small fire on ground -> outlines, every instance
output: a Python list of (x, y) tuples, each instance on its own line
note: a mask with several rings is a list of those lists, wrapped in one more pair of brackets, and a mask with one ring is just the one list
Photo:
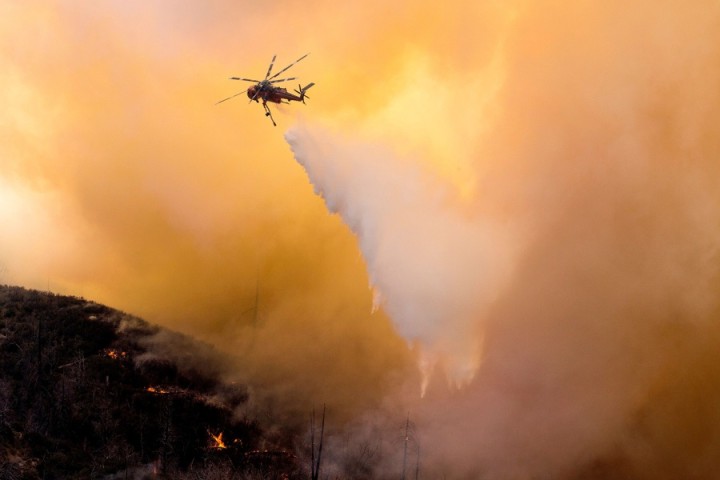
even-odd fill
[(150, 393), (157, 394), (169, 394), (170, 392), (160, 387), (153, 387), (151, 386), (146, 388), (146, 391)]
[(209, 430), (207, 431), (210, 436), (212, 440), (211, 448), (220, 449), (218, 450), (224, 449), (228, 448), (227, 447), (223, 440), (223, 434), (221, 431), (217, 436), (210, 432)]
[(128, 354), (126, 352), (113, 349), (110, 349), (106, 351), (106, 355), (111, 358), (115, 360), (126, 359)]

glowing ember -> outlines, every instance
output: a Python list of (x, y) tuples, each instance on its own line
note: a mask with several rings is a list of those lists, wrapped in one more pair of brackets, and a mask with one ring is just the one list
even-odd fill
[(210, 446), (213, 448), (220, 449), (226, 449), (227, 447), (224, 442), (222, 438), (223, 437), (223, 433), (221, 432), (216, 436), (208, 430), (208, 433), (214, 442), (214, 444)]
[(171, 393), (167, 390), (163, 389), (159, 387), (147, 387), (146, 390), (148, 392), (156, 394), (166, 394)]
[(106, 353), (107, 356), (115, 360), (123, 359), (127, 358), (127, 352), (115, 350), (113, 348), (112, 350), (108, 350)]

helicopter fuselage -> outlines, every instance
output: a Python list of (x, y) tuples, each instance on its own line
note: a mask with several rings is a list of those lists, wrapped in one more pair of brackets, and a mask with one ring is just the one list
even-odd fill
[(302, 101), (303, 99), (299, 96), (292, 93), (288, 92), (286, 88), (269, 85), (264, 85), (262, 82), (247, 89), (247, 96), (251, 99), (253, 99), (258, 102), (262, 99), (263, 103), (270, 102), (280, 104), (280, 103), (292, 101)]

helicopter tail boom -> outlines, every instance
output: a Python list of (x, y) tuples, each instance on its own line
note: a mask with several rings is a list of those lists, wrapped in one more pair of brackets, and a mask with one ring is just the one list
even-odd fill
[(310, 83), (304, 87), (298, 86), (300, 88), (294, 91), (300, 96), (300, 100), (305, 104), (304, 99), (310, 97), (306, 97), (306, 91), (316, 84), (313, 83), (315, 82)]

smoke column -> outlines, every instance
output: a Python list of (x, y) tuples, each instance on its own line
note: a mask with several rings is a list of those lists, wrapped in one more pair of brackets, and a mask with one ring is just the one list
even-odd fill
[[(475, 147), (459, 163), (471, 166), (469, 194), (427, 167), (431, 150), (403, 151), (389, 135), (354, 134), (354, 139), (314, 126), (297, 126), (285, 135), (296, 157), (330, 212), (337, 212), (357, 237), (374, 288), (400, 335), (419, 347), (422, 369), (436, 362), (445, 365), (449, 377), (465, 387), (450, 393), (429, 387), (427, 398), (416, 406), (432, 473), (457, 478), (714, 478), (719, 464), (712, 454), (720, 445), (720, 403), (718, 265), (720, 241), (719, 96), (720, 74), (719, 5), (697, 4), (679, 13), (666, 1), (660, 6), (638, 5), (627, 8), (523, 4), (506, 35), (497, 38), (501, 83), (482, 108), (489, 116), (465, 139)], [(452, 93), (438, 94), (448, 107), (454, 102)]]
[[(247, 2), (97, 2), (0, 2), (0, 224), (0, 261), (6, 282), (88, 297), (204, 339), (243, 357), (236, 368), (259, 391), (258, 406), (274, 405), (278, 416), (324, 402), (344, 410), (345, 417), (364, 418), (410, 376), (405, 367), (421, 359), (426, 373), (437, 365), (424, 398), (401, 410), (416, 422), (428, 478), (625, 478), (638, 479), (717, 478), (720, 431), (720, 391), (718, 246), (720, 235), (720, 6), (716, 0), (567, 2), (557, 0), (457, 1), (408, 0)], [(316, 83), (309, 102), (278, 111), (276, 129), (247, 100), (215, 106), (213, 102), (242, 90), (226, 77), (263, 75), (273, 54), (289, 62), (308, 50), (312, 55), (292, 69), (292, 75)], [(298, 111), (308, 116), (307, 126), (293, 129), (288, 138), (307, 171), (294, 162), (280, 134)], [(443, 369), (464, 388), (445, 393)], [(372, 315), (368, 281), (374, 286), (380, 311)], [(327, 203), (312, 193), (307, 176)]]
[(306, 169), (316, 192), (324, 198), (330, 211), (339, 213), (358, 238), (360, 248), (368, 266), (370, 280), (375, 290), (376, 304), (382, 304), (393, 320), (398, 331), (410, 344), (419, 346), (420, 362), (426, 381), (437, 362), (442, 363), (450, 379), (457, 384), (469, 383), (480, 361), (482, 337), (479, 321), (508, 275), (509, 242), (498, 224), (473, 214), (449, 186), (411, 162), (382, 147), (336, 140), (326, 132), (297, 127), (285, 134), (298, 162)]

